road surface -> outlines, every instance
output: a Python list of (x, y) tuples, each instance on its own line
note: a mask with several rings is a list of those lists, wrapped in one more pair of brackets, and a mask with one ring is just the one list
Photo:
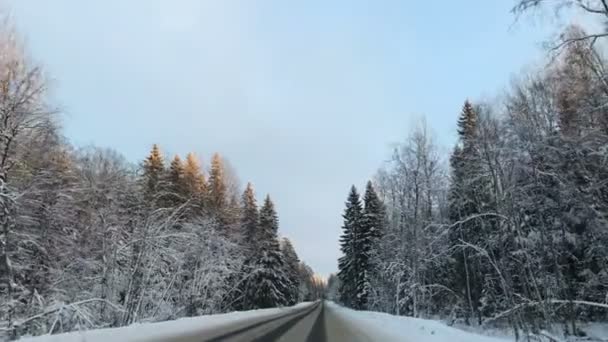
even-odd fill
[(139, 324), (117, 328), (87, 330), (55, 335), (45, 335), (23, 340), (34, 342), (189, 342), (222, 341), (234, 342), (245, 341), (283, 341), (304, 342), (313, 341), (360, 342), (364, 341), (401, 342), (407, 341), (430, 342), (505, 342), (503, 338), (495, 338), (474, 334), (451, 327), (437, 321), (407, 317), (401, 317), (375, 312), (350, 310), (329, 302), (316, 302), (312, 303), (302, 303), (292, 307), (245, 311), (180, 319), (173, 321)]
[(228, 326), (211, 327), (196, 334), (176, 337), (169, 340), (163, 339), (157, 341), (184, 342), (247, 342), (252, 341), (257, 342), (268, 341), (291, 342), (350, 342), (369, 341), (373, 340), (340, 318), (332, 309), (319, 301), (307, 306), (269, 317), (249, 319), (233, 323)]

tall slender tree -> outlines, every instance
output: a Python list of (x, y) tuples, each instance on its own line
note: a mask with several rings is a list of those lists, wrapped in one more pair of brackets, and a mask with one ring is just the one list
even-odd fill
[(174, 206), (178, 205), (184, 202), (185, 198), (184, 170), (184, 167), (181, 158), (176, 154), (170, 164), (167, 174), (168, 201)]
[(207, 191), (207, 185), (205, 177), (202, 171), (198, 161), (194, 154), (189, 153), (186, 158), (186, 162), (184, 168), (184, 175), (183, 177), (185, 190), (188, 198), (195, 200), (195, 202), (200, 203), (206, 195)]
[(483, 212), (483, 198), (486, 194), (482, 190), (482, 173), (477, 142), (478, 113), (468, 99), (464, 105), (458, 121), (458, 134), (459, 140), (450, 160), (452, 172), (452, 180), (449, 192), (449, 213), (451, 221), (454, 226), (450, 231), (449, 235), (454, 265), (453, 269), (455, 276), (453, 285), (466, 301), (466, 319), (468, 323), (470, 318), (475, 317), (480, 321), (481, 317), (480, 307), (483, 288), (482, 283), (483, 276), (480, 258), (475, 256), (475, 251), (465, 245), (467, 244), (478, 245), (483, 241), (481, 221), (474, 217)]
[(162, 186), (165, 169), (163, 156), (158, 145), (154, 144), (148, 157), (144, 160), (142, 170), (143, 168), (143, 173), (141, 177), (143, 189), (144, 197), (147, 203), (151, 203), (154, 206), (159, 204), (159, 195), (162, 189)]
[(209, 180), (209, 203), (211, 207), (215, 210), (219, 212), (225, 209), (227, 204), (226, 187), (224, 175), (224, 167), (221, 156), (217, 153), (212, 156), (211, 165)]
[(384, 207), (375, 190), (371, 181), (368, 181), (363, 200), (364, 204), (362, 222), (363, 230), (375, 241), (379, 239), (383, 234), (385, 222), (385, 214)]
[(381, 240), (385, 232), (385, 223), (386, 225), (384, 206), (377, 194), (371, 181), (368, 181), (363, 200), (364, 204), (363, 213), (361, 220), (362, 232), (365, 236), (365, 242), (363, 243), (366, 266), (366, 274), (367, 278), (364, 283), (371, 288), (366, 292), (369, 296), (371, 291), (381, 290), (380, 288), (374, 289), (372, 283), (378, 284), (383, 277), (383, 273), (381, 269), (381, 258), (383, 254), (381, 250)]
[(254, 191), (252, 183), (248, 183), (242, 197), (241, 231), (244, 239), (244, 244), (252, 251), (257, 250), (256, 245), (260, 240), (258, 235), (260, 234), (258, 227), (259, 227), (259, 214)]
[(365, 272), (361, 267), (360, 256), (362, 251), (358, 250), (359, 246), (358, 241), (361, 230), (362, 212), (362, 207), (359, 194), (353, 184), (349, 193), (346, 203), (346, 208), (343, 215), (344, 221), (343, 227), (343, 232), (340, 238), (340, 245), (343, 256), (340, 257), (338, 265), (339, 270), (338, 275), (340, 282), (339, 297), (341, 302), (346, 306), (355, 308), (359, 308), (360, 301), (358, 297), (360, 289), (363, 284), (361, 275)]
[(299, 265), (300, 261), (296, 252), (291, 242), (288, 238), (283, 238), (281, 241), (281, 250), (283, 254), (285, 262), (285, 273), (287, 277), (288, 281), (288, 285), (287, 302), (288, 305), (294, 305), (300, 301), (300, 283), (301, 283), (299, 271)]
[(259, 308), (267, 308), (287, 305), (289, 302), (289, 280), (285, 272), (285, 262), (284, 257), (281, 251), (277, 235), (278, 229), (278, 218), (272, 201), (268, 195), (260, 211), (260, 218), (259, 222), (260, 236), (259, 253), (255, 259), (254, 265), (246, 280), (246, 284), (243, 299), (246, 303), (245, 307), (252, 309)]

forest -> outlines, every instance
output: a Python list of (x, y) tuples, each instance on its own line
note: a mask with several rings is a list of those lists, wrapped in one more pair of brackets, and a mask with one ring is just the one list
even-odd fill
[[(569, 25), (549, 48), (545, 64), (518, 76), (507, 91), (494, 101), (464, 100), (457, 118), (457, 142), (446, 154), (423, 119), (393, 151), (390, 161), (381, 167), (361, 196), (353, 185), (346, 201), (338, 274), (329, 277), (329, 297), (352, 308), (419, 317), (444, 319), (448, 322), (482, 326), (508, 326), (518, 338), (535, 336), (558, 325), (571, 337), (583, 334), (579, 327), (580, 322), (606, 321), (608, 310), (608, 84), (608, 60), (603, 56), (605, 31), (589, 32), (577, 25)], [(604, 1), (565, 1), (561, 2), (523, 0), (513, 10), (518, 16), (538, 10), (578, 10), (587, 18), (608, 19), (608, 7)]]
[(232, 311), (292, 305), (300, 301), (317, 299), (323, 294), (323, 282), (314, 276), (313, 270), (299, 259), (290, 240), (279, 236), (279, 222), (274, 203), (268, 195), (258, 207), (253, 185), (249, 182), (243, 190), (236, 172), (221, 154), (213, 154), (207, 169), (193, 153), (168, 159), (157, 144), (153, 146), (148, 156), (136, 164), (129, 162), (117, 151), (95, 146), (75, 147), (61, 134), (60, 121), (61, 113), (49, 99), (49, 77), (42, 66), (29, 56), (25, 44), (7, 19), (0, 32), (0, 339), (96, 328), (125, 326), (137, 322), (151, 322)]

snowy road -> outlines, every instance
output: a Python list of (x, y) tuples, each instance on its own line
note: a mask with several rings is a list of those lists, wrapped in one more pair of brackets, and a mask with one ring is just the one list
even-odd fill
[(340, 316), (338, 308), (321, 302), (317, 302), (287, 313), (282, 313), (261, 319), (256, 317), (236, 322), (228, 326), (219, 326), (214, 329), (209, 329), (189, 336), (185, 335), (169, 339), (162, 338), (153, 340), (160, 342), (221, 342), (247, 342), (252, 341), (259, 342), (268, 341), (291, 342), (323, 342), (327, 341), (344, 342), (357, 342), (378, 341), (373, 331), (365, 331), (357, 327), (357, 320), (349, 321)]
[(231, 342), (260, 341), (292, 341), (296, 342), (315, 341), (325, 341), (323, 330), (320, 323), (324, 306), (321, 302), (316, 302), (303, 308), (286, 313), (263, 319), (259, 319), (255, 318), (241, 322), (227, 329), (220, 327), (215, 331), (212, 329), (198, 336), (191, 336), (178, 339), (172, 339), (171, 342), (217, 342), (224, 341)]
[(356, 311), (344, 308), (332, 303), (315, 302), (293, 310), (262, 319), (254, 317), (236, 322), (227, 327), (219, 327), (215, 330), (209, 329), (199, 334), (170, 339), (159, 339), (154, 341), (184, 342), (221, 341), (235, 342), (264, 341), (295, 342), (365, 342), (378, 341), (389, 342), (393, 341), (408, 342), (497, 342), (505, 340), (473, 334), (449, 327), (436, 321), (394, 316), (372, 312)]
[(390, 342), (394, 341), (405, 342), (502, 342), (513, 339), (501, 339), (474, 334), (450, 327), (437, 321), (405, 317), (399, 317), (381, 313), (350, 310), (330, 302), (300, 303), (293, 307), (256, 310), (216, 315), (203, 316), (156, 323), (135, 324), (127, 327), (93, 330), (46, 336), (42, 336), (24, 340), (35, 342), (139, 342), (147, 341), (158, 342), (214, 342), (218, 341), (239, 342), (259, 341), (302, 342), (358, 342), (377, 341)]

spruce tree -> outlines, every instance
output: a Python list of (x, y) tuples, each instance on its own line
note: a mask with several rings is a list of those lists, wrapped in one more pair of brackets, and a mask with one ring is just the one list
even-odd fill
[(473, 107), (472, 103), (467, 99), (464, 104), (457, 124), (458, 126), (457, 130), (459, 139), (466, 148), (472, 148), (477, 132), (478, 114)]
[(184, 175), (183, 177), (184, 181), (185, 193), (187, 198), (195, 200), (200, 203), (203, 197), (206, 192), (207, 186), (206, 181), (204, 175), (201, 170), (200, 166), (194, 154), (189, 153), (186, 158), (186, 162), (184, 168)]
[(363, 201), (364, 205), (362, 224), (365, 230), (375, 242), (382, 236), (385, 223), (385, 214), (384, 207), (375, 190), (371, 181), (368, 181)]
[(288, 301), (288, 305), (294, 305), (300, 301), (300, 295), (299, 297), (300, 287), (300, 283), (299, 264), (300, 262), (296, 252), (290, 240), (284, 237), (281, 242), (281, 250), (284, 256), (285, 260), (285, 273), (289, 281)]
[(459, 139), (450, 160), (452, 175), (448, 197), (449, 207), (449, 218), (453, 225), (449, 232), (449, 241), (452, 251), (453, 269), (452, 285), (465, 300), (466, 314), (465, 319), (468, 324), (470, 318), (475, 317), (480, 321), (483, 290), (483, 281), (488, 265), (475, 255), (475, 251), (463, 245), (463, 243), (479, 246), (485, 243), (483, 236), (488, 233), (483, 229), (481, 222), (475, 216), (482, 213), (488, 209), (487, 192), (478, 144), (478, 112), (468, 100), (464, 104), (458, 123), (458, 135)]
[(169, 169), (167, 173), (167, 180), (169, 192), (168, 197), (168, 201), (171, 205), (176, 206), (183, 203), (185, 195), (184, 178), (184, 169), (183, 164), (179, 155), (175, 155), (170, 165)]
[(226, 186), (224, 176), (224, 168), (221, 156), (217, 153), (215, 153), (212, 158), (211, 163), (211, 167), (209, 179), (209, 187), (210, 205), (212, 209), (216, 210), (216, 212), (221, 212), (225, 208), (227, 203)]
[(248, 183), (242, 197), (241, 233), (244, 239), (244, 244), (246, 244), (250, 250), (255, 251), (256, 244), (261, 240), (258, 238), (259, 232), (258, 228), (259, 224), (259, 214), (256, 202), (254, 190), (252, 184)]
[(362, 210), (360, 197), (355, 186), (352, 185), (346, 204), (346, 208), (343, 216), (344, 220), (343, 233), (340, 238), (340, 245), (343, 255), (339, 260), (338, 267), (339, 269), (338, 276), (340, 280), (339, 297), (341, 303), (348, 307), (357, 308), (359, 303), (357, 296), (361, 283), (360, 279), (363, 272), (360, 268), (360, 264), (358, 247), (358, 235), (361, 229)]
[(245, 307), (251, 309), (277, 307), (283, 306), (288, 304), (289, 289), (289, 281), (285, 273), (285, 263), (283, 254), (281, 252), (279, 242), (277, 237), (278, 227), (278, 220), (274, 205), (269, 196), (265, 198), (264, 204), (260, 211), (260, 219), (259, 227), (260, 231), (259, 252), (255, 260), (253, 268), (247, 278), (243, 299), (246, 303)]
[(245, 190), (242, 195), (241, 200), (240, 234), (242, 239), (241, 244), (245, 250), (245, 259), (241, 268), (240, 275), (230, 280), (230, 284), (235, 284), (234, 289), (227, 300), (231, 307), (237, 310), (244, 310), (252, 308), (252, 304), (245, 295), (250, 285), (248, 282), (249, 276), (256, 267), (257, 262), (260, 257), (260, 250), (259, 245), (261, 240), (259, 222), (259, 212), (252, 183), (248, 183)]
[[(372, 282), (378, 283), (381, 277), (380, 264), (380, 259), (381, 254), (380, 247), (380, 240), (383, 235), (385, 228), (385, 216), (384, 207), (375, 190), (371, 181), (368, 181), (363, 201), (364, 205), (362, 220), (361, 224), (363, 240), (361, 242), (363, 250), (362, 254), (364, 258), (362, 267), (365, 267), (367, 279), (364, 279), (363, 289), (366, 296), (370, 296), (371, 286)], [(367, 298), (362, 298), (366, 306), (367, 302)]]
[(158, 205), (159, 196), (162, 189), (163, 180), (165, 169), (163, 157), (158, 146), (154, 144), (150, 153), (143, 163), (143, 173), (141, 177), (144, 197), (147, 203), (152, 203), (153, 206)]

